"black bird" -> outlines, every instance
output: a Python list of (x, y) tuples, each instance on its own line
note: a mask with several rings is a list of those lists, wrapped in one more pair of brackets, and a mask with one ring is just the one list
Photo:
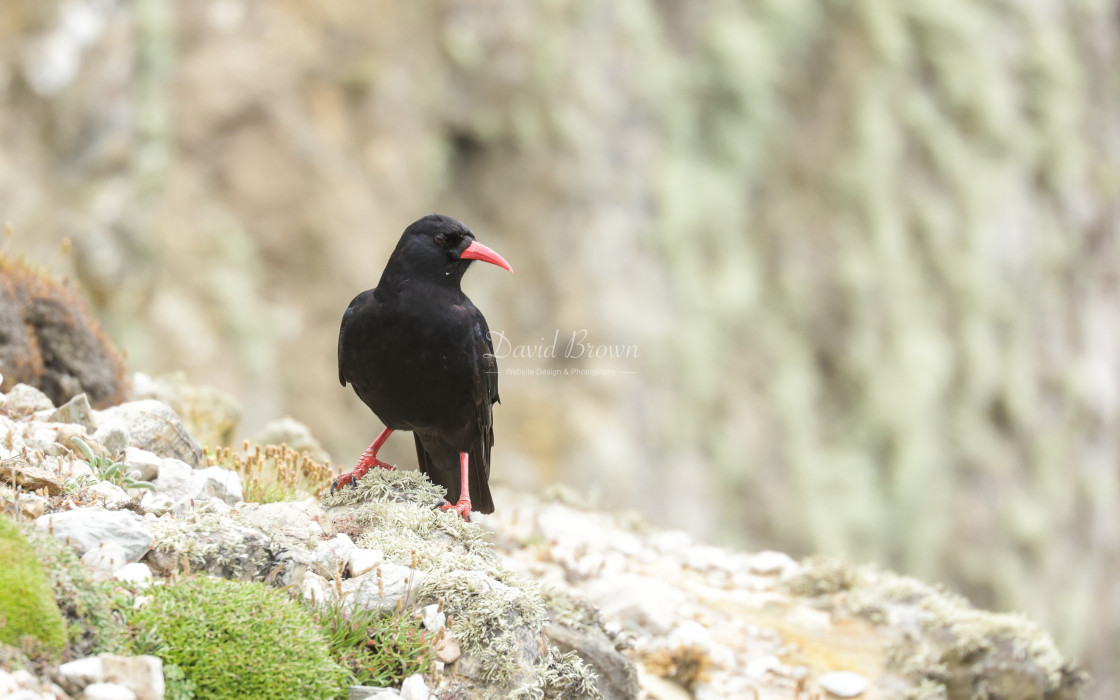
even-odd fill
[(394, 468), (378, 459), (376, 454), (394, 429), (413, 431), (420, 470), (446, 489), (446, 500), (438, 505), (444, 511), (454, 510), (469, 521), (471, 510), (489, 514), (495, 510), (488, 482), (493, 432), (492, 405), (499, 401), (497, 365), (486, 320), (460, 288), (461, 279), (473, 260), (489, 262), (512, 272), (512, 268), (501, 256), (475, 240), (472, 231), (454, 218), (430, 214), (407, 227), (390, 257), (377, 287), (357, 295), (343, 314), (338, 343), (339, 380), (344, 387), (349, 382), (359, 397), (387, 427), (362, 455), (355, 469), (336, 478), (330, 490), (355, 482), (372, 467)]

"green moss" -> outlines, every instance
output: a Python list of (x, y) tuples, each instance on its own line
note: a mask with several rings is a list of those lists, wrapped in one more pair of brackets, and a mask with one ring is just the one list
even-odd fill
[(158, 654), (165, 662), (178, 665), (200, 698), (328, 698), (343, 693), (350, 674), (331, 659), (326, 638), (310, 613), (297, 603), (265, 584), (199, 577), (149, 589), (149, 603), (130, 613), (130, 623), (137, 629), (137, 639), (158, 639)]
[(55, 601), (49, 580), (35, 552), (16, 524), (5, 516), (0, 515), (0, 643), (21, 646), (27, 637), (35, 638), (47, 652), (60, 651), (66, 642), (66, 625)]

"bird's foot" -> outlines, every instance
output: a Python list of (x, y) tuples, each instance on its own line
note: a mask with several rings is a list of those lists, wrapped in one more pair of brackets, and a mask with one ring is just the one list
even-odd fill
[(368, 472), (372, 468), (381, 468), (395, 471), (395, 467), (378, 459), (374, 456), (364, 454), (356, 466), (352, 471), (339, 475), (332, 483), (329, 491), (333, 494), (335, 490), (339, 489), (348, 484), (356, 488), (358, 480)]
[(460, 499), (457, 503), (453, 505), (446, 501), (440, 501), (435, 507), (444, 512), (458, 512), (466, 522), (471, 522), (471, 501), (468, 499)]

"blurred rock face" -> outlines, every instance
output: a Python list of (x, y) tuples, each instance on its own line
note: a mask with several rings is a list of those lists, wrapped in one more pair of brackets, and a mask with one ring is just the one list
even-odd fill
[[(380, 428), (358, 401), (336, 384), (334, 347), (341, 310), (358, 291), (373, 286), (402, 228), (422, 214), (438, 211), (462, 219), (516, 267), (515, 277), (468, 274), (467, 291), (509, 341), (498, 413), (495, 478), (525, 487), (562, 479), (596, 489), (607, 503), (643, 507), (654, 519), (710, 535), (804, 551), (844, 551), (927, 577), (954, 580), (981, 603), (1027, 609), (1044, 618), (1071, 653), (1114, 657), (1120, 609), (1098, 610), (1101, 589), (1120, 569), (1117, 297), (1116, 26), (1107, 8), (1036, 2), (1013, 8), (988, 0), (924, 3), (621, 3), (363, 2), (20, 0), (0, 5), (0, 212), (17, 229), (11, 246), (64, 269), (58, 241), (73, 238), (75, 271), (136, 369), (177, 370), (240, 397), (247, 433), (286, 413), (308, 424), (339, 463), (351, 462)], [(596, 357), (589, 346), (636, 348), (636, 356)], [(410, 443), (390, 441), (397, 462), (412, 465)]]

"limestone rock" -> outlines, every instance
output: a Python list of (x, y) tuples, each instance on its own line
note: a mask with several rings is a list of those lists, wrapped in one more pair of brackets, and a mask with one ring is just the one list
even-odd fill
[(353, 579), (347, 579), (342, 582), (343, 603), (349, 608), (392, 610), (399, 603), (406, 608), (414, 599), (417, 590), (424, 580), (425, 575), (408, 567), (390, 563), (383, 563), (370, 572)]
[(562, 652), (575, 651), (583, 661), (593, 668), (599, 677), (598, 687), (605, 700), (623, 700), (637, 697), (639, 689), (638, 676), (634, 663), (617, 650), (609, 638), (597, 627), (578, 628), (555, 623), (545, 626), (545, 634), (553, 645)]
[(154, 574), (162, 576), (188, 569), (194, 573), (204, 572), (224, 578), (248, 580), (267, 576), (277, 564), (271, 540), (258, 530), (240, 525), (228, 517), (214, 514), (188, 514), (184, 517), (170, 521), (166, 516), (152, 523), (156, 533), (151, 550), (142, 559), (151, 569)]
[(188, 463), (176, 458), (166, 458), (160, 461), (158, 475), (153, 483), (157, 491), (165, 494), (174, 500), (185, 498), (195, 498), (201, 494), (202, 484), (194, 479), (194, 470)]
[(350, 686), (348, 692), (348, 700), (395, 700), (400, 697), (400, 693), (396, 689), (367, 686)]
[(841, 698), (852, 698), (863, 694), (868, 687), (868, 680), (862, 675), (848, 671), (837, 671), (824, 674), (818, 678), (818, 685), (834, 696)]
[(85, 392), (77, 395), (61, 406), (56, 409), (49, 419), (53, 422), (81, 425), (86, 431), (91, 433), (97, 429), (93, 419), (93, 412)]
[(7, 392), (5, 407), (8, 412), (14, 414), (30, 414), (38, 411), (51, 410), (55, 407), (48, 396), (38, 389), (27, 384), (19, 383)]
[(120, 457), (128, 449), (131, 438), (126, 426), (122, 423), (114, 421), (107, 421), (93, 432), (92, 438), (103, 446), (109, 455), (115, 459)]
[(138, 700), (136, 694), (131, 690), (125, 686), (113, 683), (93, 683), (86, 687), (83, 696), (85, 700)]
[(114, 542), (123, 547), (129, 561), (136, 561), (146, 552), (153, 538), (152, 533), (141, 517), (129, 511), (109, 511), (99, 507), (91, 507), (44, 515), (35, 521), (37, 526), (52, 533), (55, 537), (74, 546), (81, 555), (104, 542)]
[(349, 553), (348, 567), (351, 576), (360, 576), (370, 571), (375, 567), (384, 561), (384, 554), (380, 550), (355, 547)]
[(439, 604), (432, 604), (422, 608), (423, 618), (423, 624), (426, 629), (430, 631), (435, 631), (445, 626), (446, 622), (446, 614), (441, 611)]
[(197, 491), (204, 499), (217, 498), (230, 505), (235, 505), (243, 500), (243, 494), (240, 476), (236, 472), (215, 466), (195, 471), (193, 477)]
[(429, 700), (432, 694), (426, 683), (424, 676), (421, 674), (414, 674), (403, 681), (400, 691), (400, 696), (401, 700)]
[(14, 483), (19, 487), (28, 491), (36, 491), (46, 488), (48, 495), (52, 496), (61, 494), (63, 490), (62, 482), (56, 475), (47, 470), (24, 463), (16, 462), (10, 462), (0, 467), (0, 483)]
[(145, 399), (122, 404), (95, 413), (95, 420), (99, 423), (118, 421), (126, 427), (131, 438), (132, 445), (147, 450), (163, 457), (175, 457), (194, 467), (204, 466), (205, 458), (201, 445), (187, 430), (179, 417), (170, 406), (152, 399)]
[[(116, 684), (134, 693), (137, 700), (163, 700), (165, 688), (162, 665), (162, 660), (157, 657), (148, 655), (131, 657), (108, 654), (100, 654), (103, 671), (103, 676), (106, 682)], [(87, 698), (90, 693), (87, 687)]]
[(355, 547), (349, 536), (343, 533), (339, 533), (333, 539), (321, 542), (314, 552), (314, 558), (312, 562), (312, 568), (318, 574), (329, 579), (337, 576), (340, 572), (344, 572), (348, 564), (350, 555)]
[(133, 562), (120, 567), (113, 575), (114, 579), (129, 583), (135, 584), (139, 587), (146, 587), (153, 577), (152, 573), (149, 567), (143, 563)]
[(124, 457), (122, 461), (125, 472), (134, 478), (143, 481), (152, 481), (158, 477), (161, 460), (158, 456), (146, 450), (128, 446), (124, 451)]
[(132, 500), (128, 493), (124, 491), (121, 487), (107, 481), (101, 481), (86, 490), (87, 494), (93, 495), (97, 497), (108, 507), (112, 509), (117, 509)]
[(100, 657), (92, 656), (78, 659), (61, 665), (58, 669), (58, 679), (64, 689), (71, 694), (78, 694), (89, 684), (102, 682), (105, 677)]
[(106, 541), (99, 544), (82, 555), (81, 561), (84, 566), (91, 571), (95, 580), (102, 581), (113, 577), (114, 573), (126, 565), (128, 556), (123, 546), (116, 542)]
[(628, 573), (603, 577), (590, 583), (585, 590), (590, 600), (600, 606), (604, 616), (616, 616), (629, 624), (646, 630), (655, 635), (666, 634), (671, 629), (677, 609), (685, 603), (686, 597), (682, 592), (664, 583)]

